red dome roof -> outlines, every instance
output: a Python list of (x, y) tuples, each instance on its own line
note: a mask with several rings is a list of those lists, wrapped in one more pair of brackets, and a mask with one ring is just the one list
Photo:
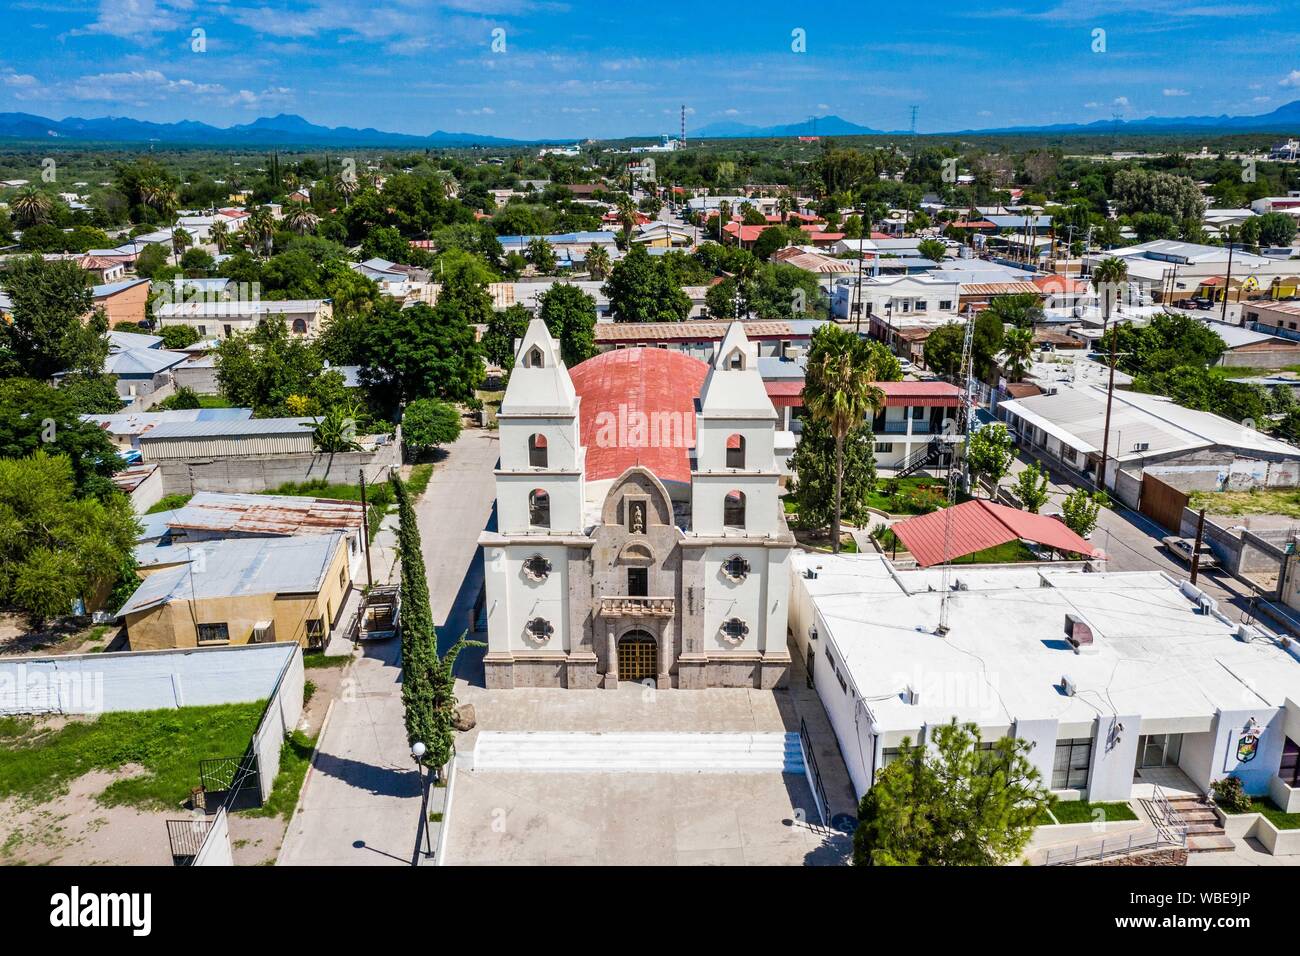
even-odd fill
[(690, 450), (695, 444), (695, 403), (709, 368), (707, 364), (678, 351), (655, 348), (616, 349), (593, 357), (570, 370), (572, 384), (580, 398), (580, 438), (586, 449), (585, 476), (591, 480), (617, 478), (634, 465), (644, 466), (663, 481), (690, 482)]

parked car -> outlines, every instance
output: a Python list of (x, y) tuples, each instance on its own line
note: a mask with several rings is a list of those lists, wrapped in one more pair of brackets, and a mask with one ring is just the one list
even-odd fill
[[(1191, 539), (1173, 535), (1162, 538), (1162, 543), (1170, 554), (1182, 560), (1190, 565), (1194, 551), (1195, 541)], [(1200, 549), (1199, 568), (1204, 569), (1217, 566), (1217, 562), (1210, 548), (1203, 541)]]

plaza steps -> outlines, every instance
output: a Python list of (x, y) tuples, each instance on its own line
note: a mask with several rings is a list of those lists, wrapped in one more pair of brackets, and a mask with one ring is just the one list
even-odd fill
[(479, 732), (472, 755), (472, 770), (522, 772), (738, 773), (805, 773), (798, 733), (771, 732), (747, 733), (639, 732), (485, 732)]
[(1227, 836), (1213, 809), (1196, 797), (1171, 797), (1169, 803), (1187, 826), (1187, 848), (1190, 853), (1215, 852), (1231, 852), (1234, 848), (1234, 841)]

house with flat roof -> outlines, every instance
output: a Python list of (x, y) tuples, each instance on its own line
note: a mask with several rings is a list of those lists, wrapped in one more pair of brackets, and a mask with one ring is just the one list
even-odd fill
[(882, 555), (797, 554), (793, 555), (789, 619), (792, 637), (833, 729), (855, 791), (861, 797), (898, 753), (901, 742), (928, 743), (935, 728), (954, 720), (977, 725), (985, 743), (1010, 735), (1030, 743), (1028, 758), (1060, 800), (1123, 801), (1153, 794), (1155, 785), (1172, 794), (1205, 794), (1215, 781), (1229, 775), (1240, 778), (1249, 794), (1269, 796), (1288, 812), (1300, 809), (1300, 789), (1295, 756), (1300, 750), (1300, 673), (1294, 644), (1222, 615), (1209, 595), (1157, 572), (1087, 572), (1046, 567), (895, 570)]
[(875, 382), (886, 398), (873, 420), (872, 427), (876, 439), (875, 458), (877, 466), (903, 476), (921, 468), (936, 467), (942, 462), (948, 462), (964, 438), (957, 428), (962, 397), (962, 390), (950, 383), (939, 381)]
[(141, 323), (145, 321), (151, 285), (147, 278), (123, 280), (94, 286), (92, 290), (93, 307), (104, 310), (110, 328), (120, 322)]
[(1106, 486), (1128, 505), (1136, 507), (1145, 470), (1157, 467), (1165, 476), (1179, 474), (1203, 490), (1272, 486), (1293, 487), (1300, 483), (1300, 448), (1212, 413), (1186, 408), (1163, 396), (1115, 389), (1111, 405), (1109, 443), (1105, 439), (1107, 388), (1098, 384), (1061, 385), (1048, 394), (1000, 402), (996, 412), (1018, 436), (1021, 448), (1092, 482), (1105, 444), (1107, 456)]
[(305, 647), (323, 647), (343, 620), (345, 608), (355, 608), (346, 533), (335, 533), (307, 536), (234, 538), (184, 546), (186, 559), (167, 566), (141, 569), (142, 583), (116, 614), (126, 625), (128, 644), (133, 651), (256, 643), (293, 642)]
[(310, 339), (316, 338), (332, 314), (332, 299), (277, 300), (258, 300), (236, 299), (232, 300), (171, 302), (158, 306), (154, 313), (160, 327), (183, 324), (194, 328), (201, 337), (223, 340), (236, 333), (251, 332), (262, 322), (271, 319), (279, 319), (285, 322), (291, 334)]

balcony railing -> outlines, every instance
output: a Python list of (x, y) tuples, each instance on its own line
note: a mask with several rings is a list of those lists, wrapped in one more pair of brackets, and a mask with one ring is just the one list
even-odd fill
[(599, 611), (600, 615), (608, 617), (672, 617), (675, 612), (675, 599), (671, 597), (617, 596), (604, 596), (600, 598)]

